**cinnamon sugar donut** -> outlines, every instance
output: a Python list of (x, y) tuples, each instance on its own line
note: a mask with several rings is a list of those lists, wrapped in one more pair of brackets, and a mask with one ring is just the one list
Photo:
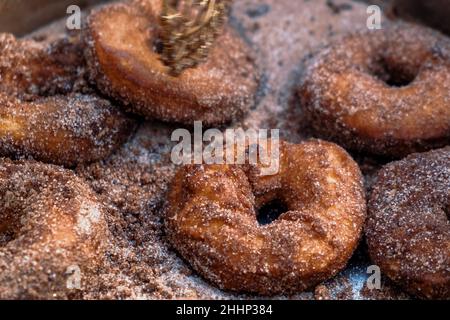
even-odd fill
[(258, 84), (253, 58), (249, 54), (250, 49), (231, 28), (227, 27), (211, 49), (207, 61), (195, 68), (185, 70), (179, 77), (170, 76), (168, 68), (163, 65), (157, 52), (158, 30), (158, 17), (161, 11), (162, 0), (141, 0), (109, 5), (89, 15), (86, 35), (88, 46), (86, 55), (89, 63), (90, 78), (104, 94), (122, 101), (128, 110), (150, 118), (192, 124), (196, 119), (208, 125), (224, 123), (242, 116), (252, 104)]
[(370, 197), (368, 222), (366, 228), (366, 235), (370, 256), (386, 275), (400, 285), (410, 293), (421, 297), (432, 298), (450, 299), (450, 147), (425, 153), (412, 155), (403, 160), (389, 164), (380, 171), (377, 182)]
[(300, 91), (301, 101), (313, 129), (321, 136), (338, 142), (348, 148), (376, 154), (398, 157), (417, 151), (422, 151), (444, 146), (450, 142), (450, 109), (447, 104), (450, 99), (450, 40), (437, 32), (423, 27), (405, 23), (398, 23), (384, 28), (383, 30), (357, 33), (345, 37), (322, 52), (308, 67)]
[[(296, 145), (282, 142), (280, 146), (279, 173), (272, 176), (259, 176), (261, 166), (217, 165), (190, 165), (182, 167), (175, 176), (168, 197), (166, 224), (169, 239), (182, 256), (203, 276), (223, 289), (242, 292), (252, 292), (268, 295), (301, 291), (331, 277), (344, 267), (358, 243), (365, 218), (365, 201), (361, 174), (357, 165), (344, 150), (334, 144), (316, 140)], [(271, 224), (259, 225), (257, 221), (257, 209), (274, 200), (282, 201), (288, 210)]]
[[(0, 299), (31, 299), (36, 298), (45, 299), (78, 297), (86, 284), (87, 278), (96, 271), (103, 261), (107, 230), (102, 208), (90, 188), (72, 173), (64, 169), (31, 161), (13, 161), (6, 159), (0, 159)], [(72, 290), (66, 286), (70, 276), (69, 272), (79, 268), (81, 279), (81, 288)]]
[(105, 100), (91, 94), (76, 93), (83, 61), (82, 50), (79, 43), (73, 42), (66, 38), (49, 45), (31, 40), (18, 40), (10, 34), (0, 34), (0, 156), (31, 156), (41, 161), (71, 166), (104, 158), (126, 139), (133, 125), (131, 120)]

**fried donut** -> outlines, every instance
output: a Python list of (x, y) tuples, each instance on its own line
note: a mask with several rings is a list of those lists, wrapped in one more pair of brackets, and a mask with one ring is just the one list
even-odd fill
[(444, 36), (430, 29), (405, 23), (398, 23), (379, 31), (363, 32), (349, 35), (325, 50), (308, 66), (299, 92), (301, 101), (310, 124), (316, 133), (321, 137), (335, 141), (348, 148), (369, 153), (394, 157), (401, 157), (408, 154), (444, 146), (450, 142), (450, 109), (448, 105), (450, 98), (450, 41)]
[[(14, 161), (7, 159), (0, 159), (0, 299), (56, 299), (75, 297), (83, 288), (89, 275), (94, 274), (103, 261), (105, 249), (105, 240), (108, 236), (103, 210), (90, 188), (70, 171), (54, 166), (31, 161)], [(71, 290), (67, 285), (69, 273), (79, 267), (81, 279), (81, 290)]]
[(146, 117), (189, 124), (196, 120), (203, 121), (205, 125), (221, 124), (240, 117), (247, 111), (252, 104), (258, 86), (257, 75), (253, 59), (249, 54), (250, 50), (231, 28), (227, 27), (211, 49), (207, 61), (195, 68), (186, 70), (177, 77), (171, 76), (168, 68), (163, 65), (157, 52), (158, 40), (158, 17), (161, 10), (162, 0), (143, 0), (109, 5), (92, 13), (88, 19), (88, 27), (86, 31), (87, 47), (86, 54), (89, 65), (90, 78), (104, 94), (122, 101), (128, 110)]
[(450, 147), (425, 153), (412, 155), (403, 160), (389, 164), (382, 169), (378, 175), (377, 181), (371, 194), (368, 206), (369, 212), (365, 233), (371, 258), (387, 276), (403, 287), (406, 291), (419, 297), (449, 299), (450, 293)]
[[(183, 257), (203, 276), (223, 289), (241, 292), (252, 292), (264, 295), (271, 295), (279, 293), (293, 293), (307, 289), (331, 277), (344, 267), (358, 243), (366, 214), (365, 198), (361, 174), (357, 165), (343, 149), (331, 143), (313, 140), (297, 145), (282, 142), (280, 146), (279, 173), (272, 176), (259, 176), (260, 166), (220, 165), (186, 165), (177, 172), (170, 189), (165, 223), (169, 240)], [(289, 210), (270, 224), (260, 225), (257, 221), (257, 209), (274, 200), (282, 201)]]
[(131, 120), (105, 100), (91, 94), (75, 93), (83, 58), (82, 51), (77, 43), (73, 43), (68, 39), (63, 39), (47, 46), (42, 43), (31, 40), (18, 40), (10, 34), (0, 34), (0, 156), (31, 156), (42, 161), (69, 166), (101, 159), (108, 155), (127, 138), (133, 125)]

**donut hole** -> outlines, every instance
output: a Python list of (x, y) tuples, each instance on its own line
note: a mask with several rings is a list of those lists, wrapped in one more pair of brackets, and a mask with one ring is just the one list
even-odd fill
[(390, 87), (405, 87), (411, 84), (416, 78), (419, 72), (418, 68), (399, 63), (392, 59), (385, 57), (379, 57), (370, 69), (371, 74), (383, 82)]
[(279, 199), (274, 199), (262, 205), (257, 211), (257, 220), (260, 225), (266, 225), (270, 224), (276, 220), (284, 213), (288, 211), (288, 206), (283, 200)]

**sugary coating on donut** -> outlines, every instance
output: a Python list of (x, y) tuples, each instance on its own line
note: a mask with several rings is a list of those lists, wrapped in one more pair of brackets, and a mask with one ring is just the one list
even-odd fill
[(450, 299), (450, 147), (425, 153), (412, 155), (403, 160), (389, 164), (382, 169), (378, 175), (378, 180), (373, 189), (368, 206), (369, 214), (366, 230), (366, 237), (371, 257), (387, 276), (399, 284), (407, 291), (420, 297)]
[(84, 63), (80, 42), (73, 42), (67, 37), (48, 46), (32, 40), (19, 40), (8, 34), (0, 34), (0, 155), (15, 157), (22, 156), (33, 157), (42, 161), (69, 166), (101, 159), (108, 155), (127, 138), (133, 127), (132, 121), (107, 101), (91, 94), (74, 93), (82, 81), (82, 70)]
[[(0, 159), (0, 299), (53, 299), (80, 298), (84, 290), (89, 284), (89, 279), (103, 263), (105, 247), (108, 237), (107, 227), (104, 218), (104, 210), (89, 187), (71, 172), (55, 166), (42, 164), (31, 161), (13, 161), (6, 159)], [(81, 288), (75, 289), (68, 288), (71, 272), (80, 270)]]
[(170, 76), (156, 51), (158, 32), (158, 16), (161, 9), (162, 0), (141, 0), (109, 5), (92, 13), (89, 18), (86, 34), (87, 47), (86, 54), (89, 65), (90, 77), (100, 90), (107, 95), (122, 101), (130, 111), (152, 118), (191, 124), (196, 120), (202, 121), (206, 124), (221, 124), (240, 117), (252, 106), (254, 97), (258, 87), (257, 74), (249, 48), (230, 27), (226, 28), (210, 51), (206, 62), (195, 68), (186, 70), (178, 77)]
[[(365, 218), (365, 201), (361, 174), (357, 165), (344, 150), (334, 144), (318, 141), (311, 141), (298, 145), (281, 143), (280, 172), (273, 176), (260, 177), (257, 173), (260, 168), (232, 165), (192, 165), (181, 168), (174, 179), (168, 197), (166, 223), (169, 240), (194, 269), (221, 288), (241, 292), (252, 292), (265, 295), (300, 292), (334, 275), (345, 266), (359, 240)], [(289, 209), (269, 225), (259, 225), (256, 218), (258, 208), (274, 199), (280, 199)]]
[(450, 40), (437, 32), (424, 27), (403, 23), (395, 23), (377, 31), (368, 31), (351, 34), (336, 42), (321, 52), (310, 64), (305, 72), (299, 94), (311, 126), (320, 136), (336, 141), (349, 148), (361, 151), (390, 156), (399, 157), (414, 152), (445, 146), (450, 140)]

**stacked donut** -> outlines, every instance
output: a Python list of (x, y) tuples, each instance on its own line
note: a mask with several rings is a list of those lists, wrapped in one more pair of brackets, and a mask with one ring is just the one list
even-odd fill
[[(402, 160), (388, 164), (379, 173), (369, 198), (368, 209), (368, 220), (365, 227), (370, 256), (386, 275), (410, 293), (419, 297), (449, 299), (450, 295), (450, 148), (441, 148), (450, 144), (450, 40), (436, 31), (406, 23), (395, 23), (386, 30), (358, 33), (347, 36), (326, 48), (309, 64), (298, 92), (301, 102), (313, 131), (318, 135), (335, 141), (355, 152), (374, 154), (389, 159), (409, 156)], [(411, 154), (436, 149), (430, 152)]]
[(356, 33), (344, 37), (318, 54), (306, 69), (303, 82), (299, 90), (299, 95), (311, 126), (317, 135), (335, 141), (352, 150), (394, 158), (399, 158), (414, 152), (421, 152), (448, 145), (450, 141), (450, 110), (448, 103), (450, 96), (450, 42), (447, 37), (433, 30), (405, 23), (397, 23), (384, 30)]

